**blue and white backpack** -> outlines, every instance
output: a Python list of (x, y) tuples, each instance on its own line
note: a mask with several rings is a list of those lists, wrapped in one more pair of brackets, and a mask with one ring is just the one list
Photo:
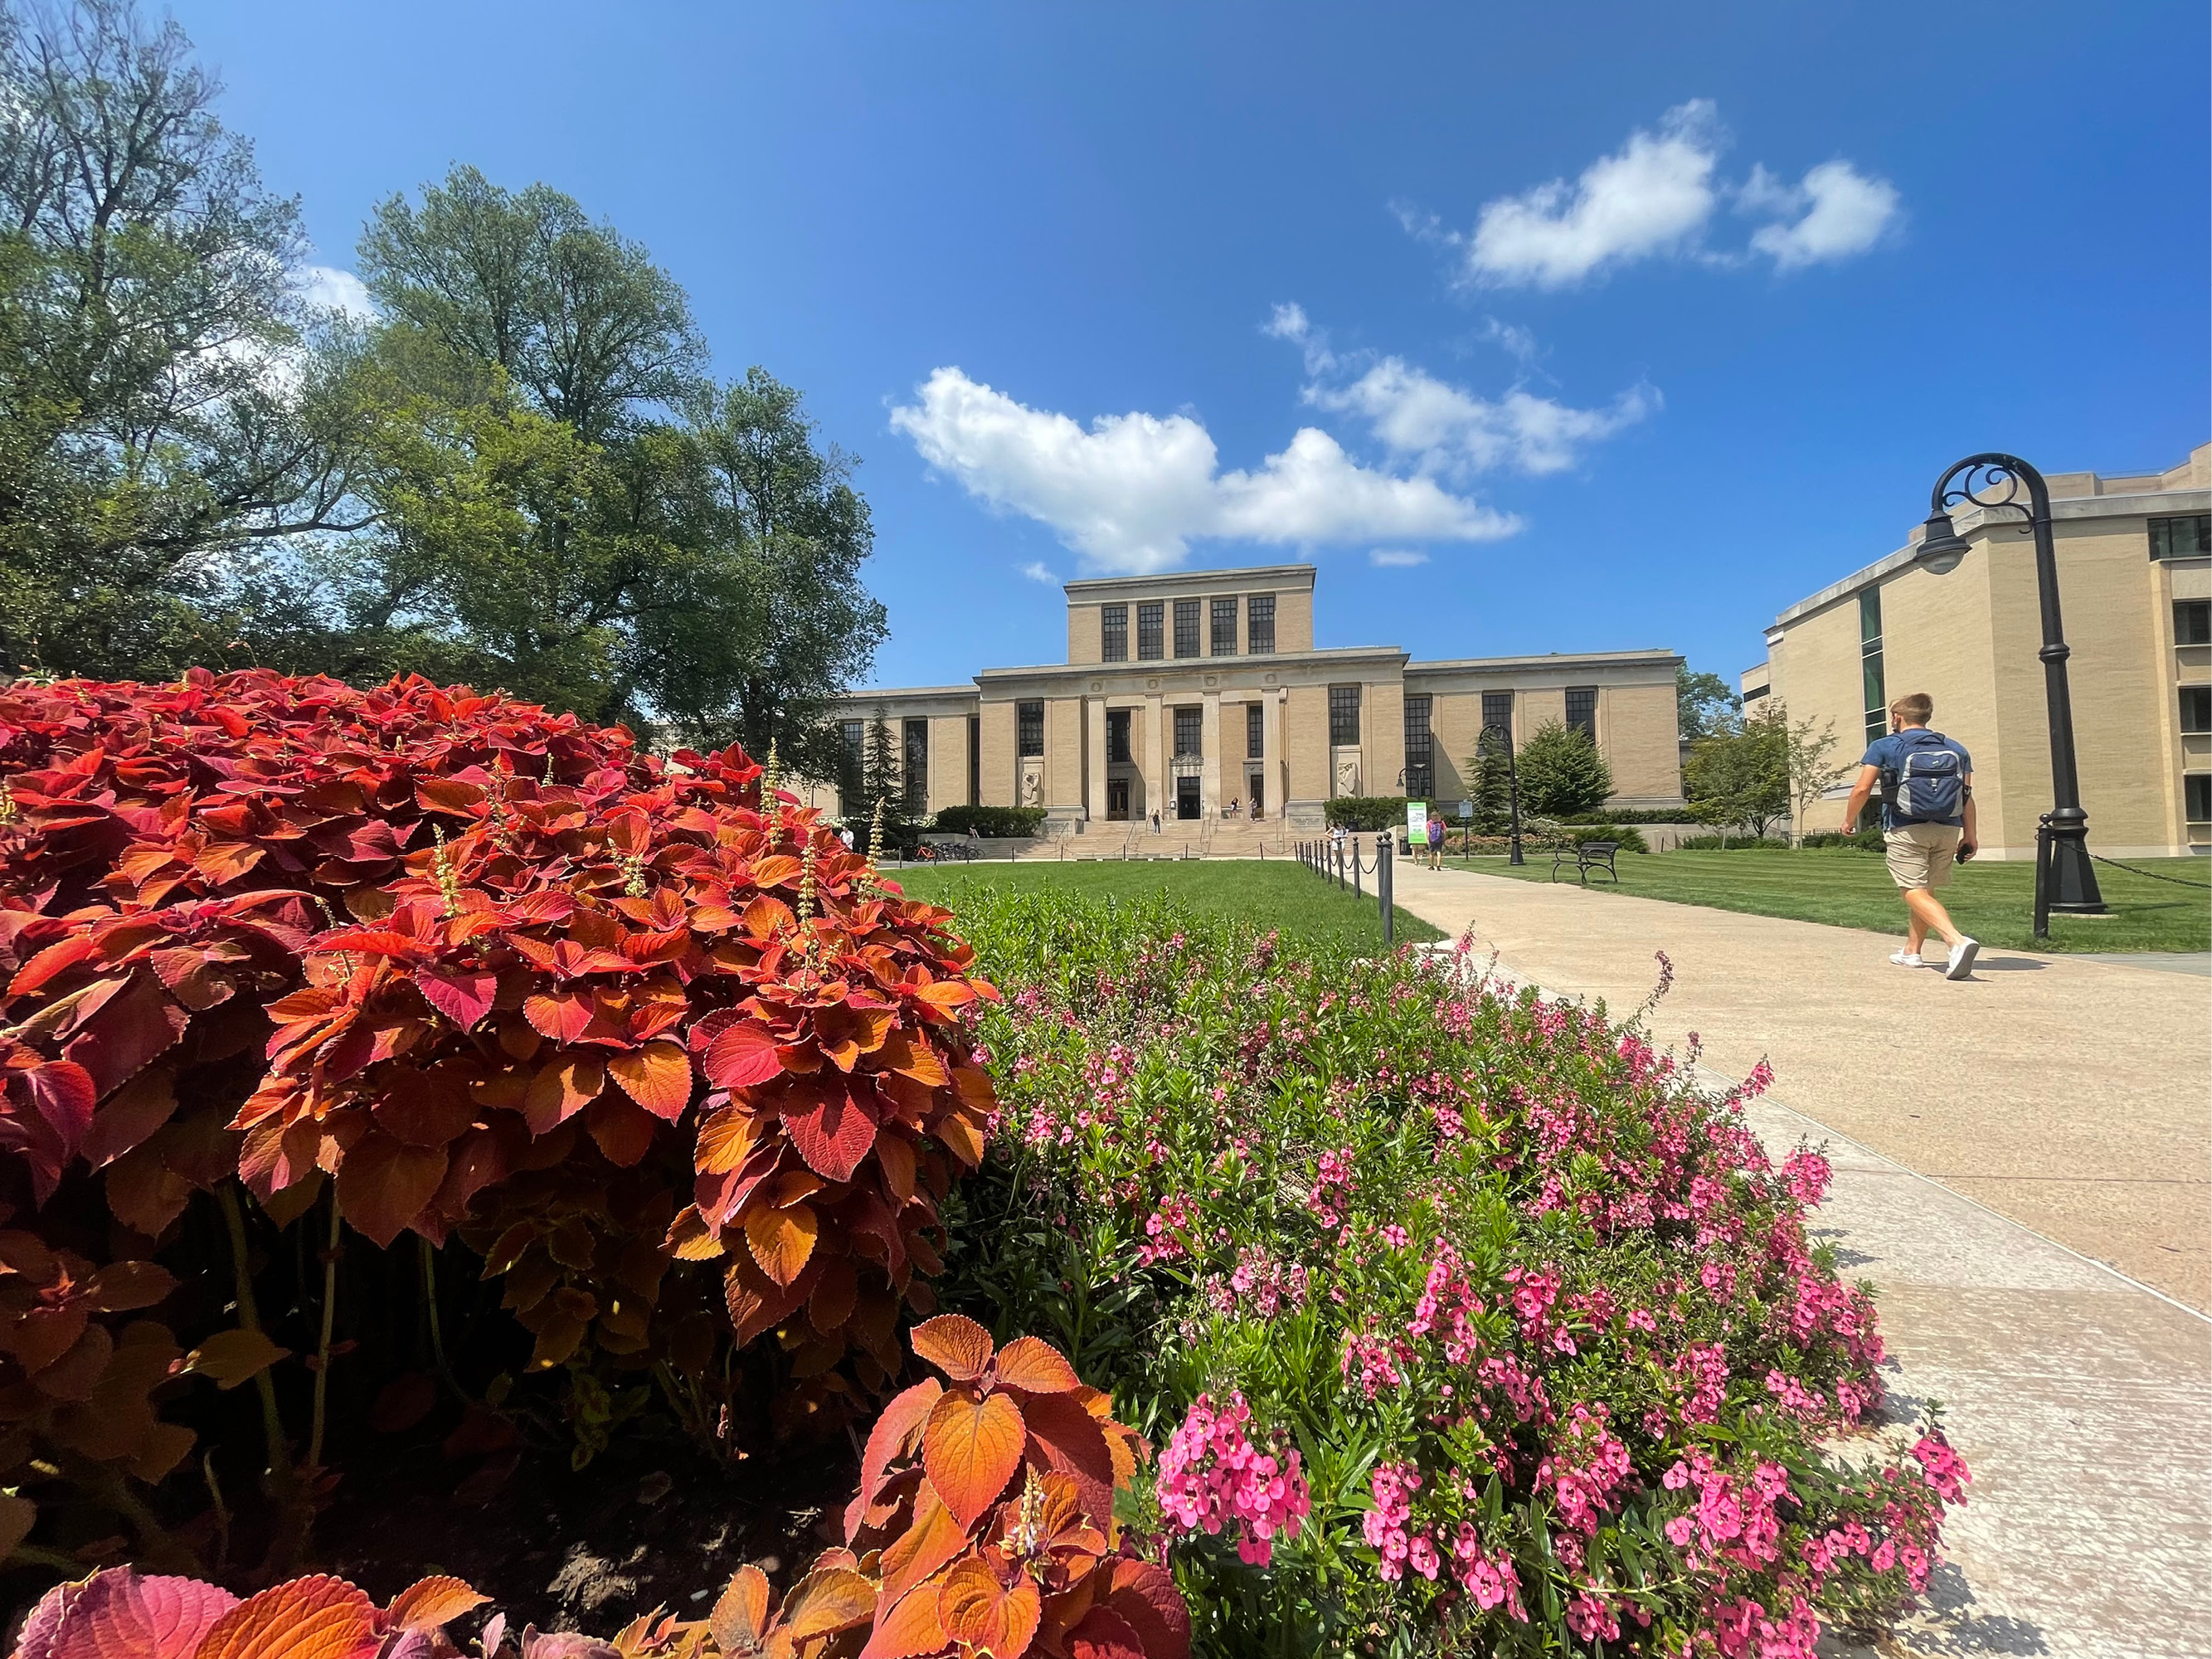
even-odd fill
[(1922, 823), (1951, 823), (1962, 818), (1965, 788), (1963, 762), (1960, 754), (1936, 732), (1913, 733), (1915, 745), (1904, 756), (1901, 764), (1885, 774), (1885, 793), (1889, 800), (1892, 823), (1900, 825)]

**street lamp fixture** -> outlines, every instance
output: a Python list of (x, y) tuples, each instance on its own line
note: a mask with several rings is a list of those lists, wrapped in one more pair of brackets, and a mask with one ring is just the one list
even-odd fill
[(1916, 562), (1938, 575), (1955, 570), (1971, 545), (1956, 532), (1950, 509), (1961, 504), (1991, 513), (2008, 508), (2021, 513), (2034, 542), (2043, 643), (2038, 655), (2045, 666), (2054, 805), (2039, 821), (2035, 874), (2034, 936), (2047, 937), (2049, 913), (2085, 915), (2107, 915), (2087, 847), (2087, 813), (2081, 805), (2067, 666), (2070, 652), (2063, 639), (2050, 498), (2045, 480), (2034, 466), (2000, 452), (1968, 456), (1948, 469), (1936, 483)]

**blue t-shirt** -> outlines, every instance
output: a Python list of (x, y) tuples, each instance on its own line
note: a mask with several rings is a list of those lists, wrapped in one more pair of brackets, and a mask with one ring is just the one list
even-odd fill
[[(1944, 748), (1958, 756), (1962, 775), (1970, 775), (1972, 769), (1970, 753), (1957, 741), (1924, 728), (1914, 728), (1881, 737), (1871, 742), (1860, 764), (1877, 767), (1886, 775), (1902, 770), (1906, 755), (1917, 749)], [(1883, 828), (1888, 830), (1899, 827), (1893, 819), (1891, 802), (1886, 792), (1883, 799)], [(1963, 826), (1962, 816), (1940, 820), (1947, 824)]]

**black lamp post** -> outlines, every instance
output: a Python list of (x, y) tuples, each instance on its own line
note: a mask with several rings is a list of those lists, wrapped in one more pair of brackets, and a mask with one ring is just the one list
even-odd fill
[[(2015, 457), (1992, 452), (1970, 456), (1948, 468), (1931, 491), (1931, 508), (1916, 560), (1938, 575), (1955, 569), (1970, 545), (1955, 530), (1949, 509), (1962, 503), (1990, 511), (2008, 507), (2022, 513), (2033, 535), (2043, 641), (2039, 654), (2045, 668), (2055, 806), (2039, 819), (2037, 842), (2034, 934), (2047, 938), (2049, 912), (2084, 915), (2106, 914), (2086, 843), (2087, 817), (2080, 802), (2067, 665), (2070, 653), (2063, 635), (2050, 496), (2045, 479), (2034, 467)], [(2018, 500), (2024, 486), (2028, 501)]]
[(1482, 736), (1486, 738), (1495, 732), (1502, 741), (1509, 769), (1509, 800), (1510, 818), (1510, 866), (1520, 866), (1524, 865), (1522, 823), (1517, 795), (1517, 771), (1510, 732), (1502, 725), (1493, 724), (1484, 727)]

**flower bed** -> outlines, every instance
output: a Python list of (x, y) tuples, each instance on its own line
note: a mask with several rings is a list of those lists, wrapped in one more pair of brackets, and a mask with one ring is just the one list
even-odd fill
[(1823, 1622), (1877, 1628), (1927, 1580), (1945, 1504), (1960, 1499), (1966, 1474), (1936, 1428), (1879, 1433), (1881, 1341), (1867, 1290), (1844, 1284), (1806, 1226), (1829, 1172), (1812, 1151), (1771, 1164), (1740, 1112), (1765, 1075), (1724, 1098), (1706, 1097), (1635, 1025), (1497, 986), (1465, 957), (1293, 960), (1249, 932), (1203, 927), (1166, 911), (998, 897), (963, 911), (962, 927), (1011, 998), (979, 1023), (1001, 1102), (983, 1172), (952, 1198), (951, 1297), (1006, 1328), (1049, 1332), (1164, 1451), (1149, 1513), (1194, 1607), (1200, 1651), (1632, 1652), (1807, 1656)]

